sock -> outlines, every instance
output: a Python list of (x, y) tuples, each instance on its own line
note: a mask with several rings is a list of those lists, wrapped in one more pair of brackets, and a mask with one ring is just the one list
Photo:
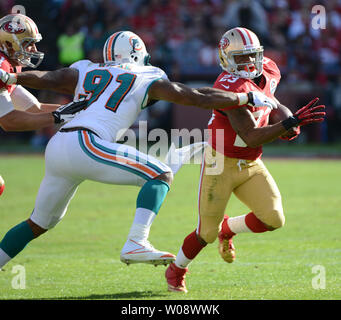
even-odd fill
[(268, 231), (268, 230), (264, 223), (257, 218), (253, 212), (250, 213), (245, 215), (235, 217), (231, 217), (226, 221), (225, 219), (222, 225), (222, 230), (227, 233), (230, 237), (238, 233), (252, 232), (253, 233), (262, 233)]
[(156, 216), (156, 214), (152, 211), (147, 209), (141, 208), (137, 208), (135, 213), (135, 217), (131, 228), (128, 237), (129, 239), (133, 239), (139, 241), (143, 241), (148, 239), (150, 228), (152, 223)]
[(150, 180), (144, 184), (139, 193), (137, 199), (137, 208), (143, 208), (148, 209), (156, 214), (157, 214), (169, 190), (169, 185), (165, 182), (161, 180)]
[(24, 221), (19, 224), (8, 231), (5, 236), (0, 243), (0, 249), (8, 256), (7, 258), (1, 253), (0, 264), (0, 268), (9, 261), (8, 258), (14, 258), (18, 253), (22, 251), (29, 242), (34, 239), (33, 233), (30, 227), (26, 221)]
[(0, 247), (0, 271), (1, 269), (1, 268), (11, 260), (11, 256), (10, 258)]
[(183, 269), (187, 267), (190, 263), (199, 253), (206, 245), (202, 245), (198, 240), (196, 233), (196, 229), (195, 231), (188, 235), (184, 240), (182, 247), (180, 248), (175, 261), (176, 266)]
[(159, 180), (151, 180), (146, 182), (141, 189), (137, 198), (135, 217), (131, 228), (128, 237), (138, 241), (143, 241), (148, 239), (150, 229), (151, 225), (155, 218), (169, 190), (169, 186), (166, 182)]

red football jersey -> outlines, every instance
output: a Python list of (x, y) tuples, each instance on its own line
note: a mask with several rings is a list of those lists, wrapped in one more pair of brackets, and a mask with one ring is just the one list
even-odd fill
[[(9, 73), (17, 73), (21, 72), (22, 67), (13, 67), (10, 62), (7, 56), (1, 52), (0, 53), (0, 68), (5, 71)], [(0, 91), (2, 88), (6, 88), (7, 91), (11, 94), (14, 89), (16, 85), (7, 85), (0, 81)]]
[[(261, 157), (262, 153), (262, 147), (250, 148), (245, 143), (236, 133), (233, 129), (228, 118), (228, 117), (216, 110), (213, 110), (212, 116), (208, 124), (209, 134), (209, 144), (216, 150), (228, 157), (233, 158), (251, 160), (255, 160)], [(275, 62), (268, 58), (264, 57), (263, 66), (263, 76), (259, 86), (251, 80), (237, 77), (234, 76), (225, 71), (220, 74), (215, 82), (214, 87), (227, 91), (242, 93), (241, 92), (257, 91), (261, 92), (271, 98), (274, 98), (274, 93), (281, 77), (280, 72)], [(268, 123), (268, 119), (271, 111), (268, 107), (256, 108), (247, 105), (246, 107), (250, 110), (258, 124), (258, 127), (266, 126)]]

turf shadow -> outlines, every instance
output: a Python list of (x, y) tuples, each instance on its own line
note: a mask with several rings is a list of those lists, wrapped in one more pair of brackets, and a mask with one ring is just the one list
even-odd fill
[(154, 292), (152, 291), (142, 291), (144, 292), (137, 291), (134, 291), (130, 292), (121, 293), (109, 294), (93, 294), (86, 296), (78, 296), (64, 297), (48, 298), (45, 300), (106, 300), (111, 299), (109, 300), (124, 299), (131, 299), (148, 298), (159, 297), (159, 298), (167, 296), (166, 294)]

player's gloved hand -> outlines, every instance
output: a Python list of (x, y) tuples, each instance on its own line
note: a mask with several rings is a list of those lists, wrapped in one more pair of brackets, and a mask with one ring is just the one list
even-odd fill
[(296, 138), (297, 138), (300, 133), (300, 127), (298, 126), (299, 127), (294, 127), (289, 129), (286, 133), (279, 137), (280, 139), (285, 140), (291, 141), (292, 140)]
[(17, 81), (16, 74), (14, 73), (9, 73), (1, 69), (0, 70), (0, 80), (7, 85), (15, 84)]
[(319, 98), (316, 98), (311, 101), (308, 104), (297, 111), (291, 116), (289, 118), (282, 121), (282, 124), (286, 130), (288, 130), (293, 127), (302, 126), (312, 123), (318, 123), (323, 121), (326, 114), (323, 110), (325, 109), (325, 105), (320, 105), (316, 106), (317, 102), (318, 102)]
[(263, 94), (264, 93), (253, 91), (247, 92), (248, 100), (247, 104), (250, 106), (257, 107), (267, 107), (271, 109), (277, 109), (277, 103), (272, 99)]
[(74, 118), (75, 115), (87, 107), (87, 103), (86, 99), (78, 102), (71, 102), (65, 105), (61, 105), (59, 108), (52, 112), (53, 118), (54, 116), (55, 123), (59, 124), (60, 123), (64, 123), (69, 121)]

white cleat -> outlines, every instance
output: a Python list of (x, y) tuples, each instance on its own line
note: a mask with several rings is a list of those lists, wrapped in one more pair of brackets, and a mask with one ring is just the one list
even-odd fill
[(140, 263), (152, 264), (156, 266), (159, 265), (167, 265), (175, 261), (176, 256), (168, 252), (160, 251), (154, 248), (147, 240), (143, 241), (136, 241), (132, 239), (128, 239), (123, 248), (121, 252), (120, 259), (123, 263), (129, 264)]
[(172, 170), (173, 174), (176, 174), (182, 166), (184, 164), (189, 164), (192, 157), (193, 157), (199, 154), (199, 153), (202, 154), (207, 144), (207, 142), (198, 142), (186, 146), (181, 148), (175, 148), (174, 143), (172, 143), (170, 148), (166, 156), (164, 161)]

